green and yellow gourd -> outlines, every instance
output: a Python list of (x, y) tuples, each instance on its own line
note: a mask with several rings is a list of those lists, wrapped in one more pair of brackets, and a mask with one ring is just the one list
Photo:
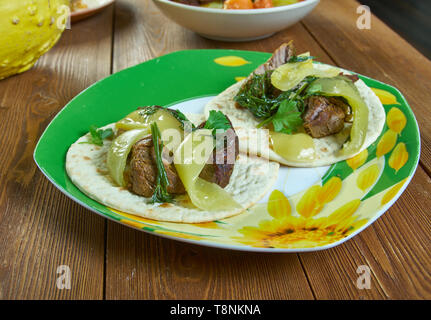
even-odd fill
[(0, 80), (15, 74), (21, 73), (31, 68), (42, 55), (55, 45), (65, 28), (65, 22), (68, 12), (69, 0), (0, 0)]

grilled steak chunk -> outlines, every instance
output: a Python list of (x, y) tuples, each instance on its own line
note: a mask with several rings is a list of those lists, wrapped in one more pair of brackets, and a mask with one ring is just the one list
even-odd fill
[[(154, 147), (151, 134), (139, 141), (133, 146), (129, 156), (129, 166), (125, 173), (125, 178), (128, 183), (128, 189), (137, 194), (146, 197), (152, 197), (156, 186), (157, 170)], [(213, 154), (208, 161), (201, 173), (200, 177), (206, 181), (215, 183), (223, 188), (228, 185), (234, 166), (235, 161), (239, 153), (239, 143), (237, 135), (233, 129), (229, 129), (223, 134), (224, 138), (219, 139), (223, 145), (214, 149)], [(163, 148), (162, 158), (169, 182), (167, 189), (168, 193), (173, 194), (183, 194), (186, 192), (173, 163), (168, 160), (172, 158), (169, 154), (167, 148)], [(205, 122), (198, 127), (203, 128)]]
[[(139, 195), (146, 197), (150, 197), (153, 195), (156, 185), (157, 170), (155, 152), (151, 134), (135, 144), (132, 148), (130, 155), (130, 162), (127, 179), (128, 183), (128, 189)], [(168, 193), (173, 194), (181, 194), (185, 193), (184, 187), (176, 171), (174, 164), (167, 161), (169, 151), (164, 147), (162, 156), (163, 162), (169, 182), (167, 189)]]
[(209, 159), (209, 163), (206, 164), (200, 174), (199, 177), (209, 182), (217, 183), (222, 188), (226, 187), (229, 183), (234, 167), (235, 160), (238, 156), (239, 152), (239, 143), (237, 135), (233, 129), (229, 129), (226, 133), (224, 140), (225, 141), (221, 140), (222, 146), (218, 148), (214, 149), (212, 158)]
[(292, 44), (290, 43), (285, 43), (280, 46), (280, 47), (276, 49), (272, 56), (263, 64), (261, 65), (256, 69), (255, 70), (251, 76), (254, 74), (263, 74), (267, 71), (274, 70), (280, 66), (288, 62), (294, 54), (294, 49)]
[(307, 99), (307, 108), (303, 115), (304, 127), (307, 133), (314, 138), (320, 138), (340, 132), (344, 128), (344, 124), (346, 116), (345, 112), (349, 107), (341, 100), (334, 97), (313, 96)]
[[(265, 63), (261, 65), (252, 72), (246, 79), (242, 85), (239, 91), (240, 92), (245, 89), (249, 88), (252, 84), (254, 75), (262, 75), (268, 72), (267, 75), (269, 75), (269, 83), (265, 85), (265, 94), (266, 96), (275, 98), (282, 92), (270, 84), (270, 76), (271, 72), (280, 66), (288, 62), (294, 54), (294, 46), (290, 43), (284, 43), (278, 48), (276, 50), (273, 54)], [(236, 101), (235, 108), (242, 109), (246, 107), (237, 102)]]
[(346, 74), (342, 72), (339, 75), (349, 78), (352, 82), (355, 82), (359, 80), (359, 77), (355, 74)]
[[(228, 130), (217, 139), (219, 143), (224, 144), (214, 149), (212, 159), (211, 156), (207, 163), (204, 167), (199, 176), (201, 178), (209, 182), (212, 182), (217, 184), (223, 188), (229, 184), (230, 178), (234, 168), (234, 164), (239, 154), (239, 141), (236, 133), (229, 118), (227, 118), (232, 128)], [(203, 128), (206, 122), (204, 122), (197, 128)]]

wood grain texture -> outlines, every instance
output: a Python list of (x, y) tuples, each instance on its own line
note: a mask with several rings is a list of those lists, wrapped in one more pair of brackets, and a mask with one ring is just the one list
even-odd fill
[(431, 178), (419, 167), (415, 176), (407, 189), (394, 205), (381, 219), (377, 220), (372, 229), (360, 234), (355, 242), (358, 250), (367, 258), (368, 264), (378, 280), (388, 298), (393, 299), (431, 299), (431, 217), (429, 209), (431, 205)]
[(431, 100), (431, 91), (429, 87), (431, 76), (431, 62), (376, 17), (372, 17), (370, 30), (359, 30), (355, 24), (359, 16), (356, 12), (359, 3), (352, 0), (322, 0), (316, 9), (307, 17), (303, 20), (303, 24), (316, 40), (332, 58), (336, 64), (344, 68), (358, 72), (394, 86), (398, 88), (406, 98), (415, 114), (421, 130), (422, 149), (421, 156), (421, 161), (426, 168), (427, 172), (431, 172), (431, 131), (429, 127), (431, 116), (428, 105)]
[[(0, 82), (0, 131), (0, 144), (2, 148), (0, 158), (0, 299), (48, 299), (52, 298), (71, 299), (103, 299), (104, 243), (105, 221), (67, 198), (50, 183), (37, 168), (33, 160), (33, 151), (37, 141), (48, 123), (65, 104), (78, 93), (92, 83), (109, 74), (111, 65), (112, 8), (91, 20), (85, 21), (64, 32), (60, 42), (29, 71)], [(71, 290), (60, 290), (56, 288), (57, 267), (61, 265), (68, 265), (71, 270)], [(100, 28), (105, 23), (107, 28)]]
[(108, 224), (106, 298), (110, 299), (313, 299), (312, 293), (307, 285), (307, 280), (296, 255), (281, 255), (246, 253), (204, 247), (187, 244), (160, 238), (113, 223)]

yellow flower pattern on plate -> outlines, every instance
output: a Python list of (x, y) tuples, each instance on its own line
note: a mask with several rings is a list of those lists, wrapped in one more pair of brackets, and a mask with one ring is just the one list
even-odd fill
[(355, 170), (363, 165), (366, 161), (368, 157), (368, 150), (366, 149), (364, 150), (355, 156), (351, 158), (346, 160), (347, 164), (353, 169), (351, 170)]
[[(261, 221), (257, 227), (246, 226), (237, 231), (243, 236), (234, 238), (241, 243), (255, 247), (268, 248), (306, 248), (326, 245), (342, 239), (358, 228), (366, 223), (368, 219), (362, 219), (354, 215), (361, 202), (359, 199), (351, 201), (340, 207), (327, 217), (313, 218), (309, 216), (293, 216), (287, 204), (289, 201), (280, 191), (274, 190), (272, 196), (279, 203), (276, 205), (268, 205), (268, 212), (274, 219)], [(317, 192), (317, 188), (313, 188), (311, 193), (307, 194), (307, 200), (312, 193)], [(274, 212), (277, 207), (278, 211)]]
[(218, 64), (223, 66), (234, 67), (242, 66), (243, 65), (251, 63), (243, 58), (236, 56), (223, 56), (225, 57), (220, 57), (215, 59), (214, 62)]
[(405, 143), (401, 142), (397, 144), (390, 157), (388, 162), (390, 167), (394, 169), (396, 173), (405, 165), (408, 160), (409, 155), (408, 154)]
[(377, 146), (376, 154), (377, 158), (383, 156), (391, 151), (394, 147), (397, 141), (398, 134), (394, 131), (390, 129), (384, 133)]
[(371, 88), (372, 90), (377, 96), (381, 102), (381, 103), (385, 105), (394, 104), (399, 104), (395, 96), (389, 92), (388, 91), (376, 88)]
[(404, 114), (399, 108), (395, 107), (394, 107), (392, 108), (391, 108), (387, 115), (387, 124), (390, 129), (395, 132), (399, 134), (401, 133), (401, 132), (404, 128), (406, 126), (407, 120)]
[(373, 164), (359, 174), (357, 180), (357, 184), (358, 188), (365, 192), (365, 191), (373, 185), (376, 181), (379, 175), (380, 171), (380, 170), (377, 164)]
[(381, 200), (381, 204), (382, 206), (390, 202), (396, 195), (400, 190), (407, 180), (409, 178), (406, 178), (396, 184), (391, 188), (385, 194)]

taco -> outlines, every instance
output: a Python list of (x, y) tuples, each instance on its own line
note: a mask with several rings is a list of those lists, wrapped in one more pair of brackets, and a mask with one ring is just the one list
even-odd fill
[(175, 222), (200, 223), (226, 218), (243, 212), (261, 199), (277, 179), (279, 164), (255, 157), (251, 157), (240, 153), (238, 147), (238, 138), (229, 119), (221, 112), (211, 112), (207, 120), (201, 115), (185, 115), (179, 111), (157, 106), (147, 106), (139, 109), (117, 122), (100, 128), (90, 127), (90, 132), (78, 139), (69, 149), (66, 156), (66, 170), (71, 180), (80, 190), (93, 199), (113, 209), (151, 219)]
[(229, 116), (239, 137), (241, 152), (246, 152), (270, 159), (286, 165), (298, 167), (314, 167), (328, 165), (353, 157), (371, 145), (381, 133), (385, 122), (385, 112), (382, 104), (372, 90), (357, 76), (339, 68), (314, 62), (308, 53), (295, 56), (293, 47), (291, 43), (283, 45), (274, 52), (273, 56), (245, 79), (231, 86), (208, 103), (205, 108), (206, 116), (213, 110), (218, 110)]

